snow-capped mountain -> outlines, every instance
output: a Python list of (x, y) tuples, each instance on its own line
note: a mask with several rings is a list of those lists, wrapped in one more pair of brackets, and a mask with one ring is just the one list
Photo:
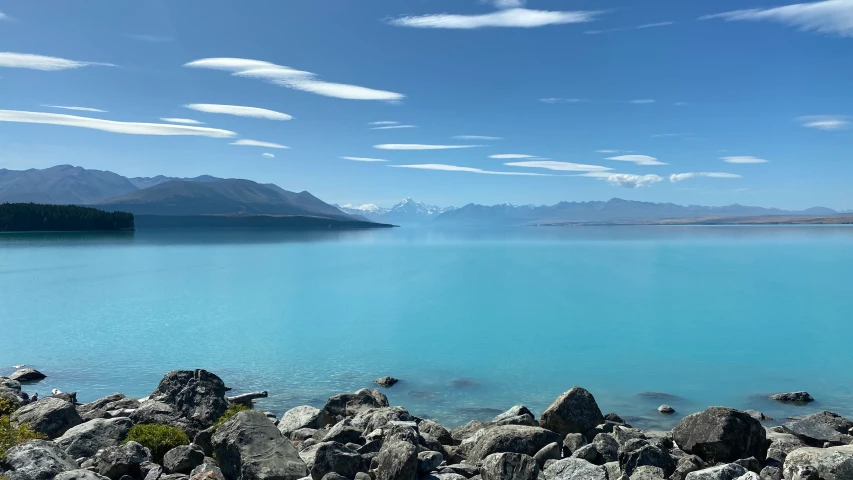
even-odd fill
[(407, 198), (389, 208), (380, 207), (373, 204), (366, 204), (358, 206), (348, 204), (337, 207), (346, 213), (362, 215), (373, 221), (403, 225), (404, 224), (423, 224), (428, 222), (440, 214), (455, 209), (455, 207), (440, 207), (417, 202), (410, 198)]

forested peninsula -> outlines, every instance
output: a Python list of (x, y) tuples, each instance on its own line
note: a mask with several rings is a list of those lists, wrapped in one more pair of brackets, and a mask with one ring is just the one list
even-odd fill
[(29, 203), (2, 203), (0, 207), (0, 232), (49, 231), (109, 231), (134, 230), (134, 217), (132, 213), (118, 212), (107, 212), (93, 208), (70, 205), (52, 205)]

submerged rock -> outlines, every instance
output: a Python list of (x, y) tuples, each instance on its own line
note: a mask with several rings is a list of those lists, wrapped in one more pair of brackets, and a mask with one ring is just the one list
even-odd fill
[(761, 460), (765, 459), (767, 448), (766, 433), (760, 422), (744, 412), (729, 408), (719, 407), (711, 407), (703, 411), (690, 415), (681, 420), (673, 431), (673, 440), (685, 452), (695, 454), (706, 461), (711, 460), (718, 462), (730, 462), (743, 458), (753, 456)]
[(793, 392), (781, 393), (770, 395), (769, 399), (782, 403), (787, 403), (803, 405), (813, 402), (814, 398), (807, 392), (803, 391)]
[(393, 377), (389, 376), (383, 376), (385, 377), (380, 377), (374, 380), (374, 383), (380, 386), (385, 388), (389, 388), (399, 382), (399, 380)]
[(543, 412), (540, 423), (542, 427), (563, 436), (572, 433), (579, 433), (583, 434), (600, 424), (604, 423), (604, 418), (592, 394), (581, 387), (574, 387), (559, 397)]
[(662, 414), (669, 415), (675, 413), (675, 409), (668, 405), (664, 404), (660, 406), (659, 406), (657, 410)]
[(41, 380), (47, 377), (47, 376), (37, 370), (30, 368), (22, 368), (24, 369), (19, 369), (7, 377), (18, 382), (36, 382)]

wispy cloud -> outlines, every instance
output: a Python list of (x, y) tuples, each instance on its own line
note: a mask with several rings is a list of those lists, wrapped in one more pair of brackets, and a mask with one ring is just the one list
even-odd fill
[(481, 147), (483, 145), (441, 145), (419, 144), (381, 144), (377, 145), (373, 148), (385, 150), (434, 150), (457, 149)]
[(352, 161), (363, 162), (387, 162), (387, 160), (383, 159), (374, 158), (368, 157), (360, 157), (342, 156), (344, 157), (339, 157), (340, 159)]
[(229, 105), (211, 104), (188, 104), (183, 106), (192, 110), (209, 113), (224, 114), (238, 116), (272, 120), (285, 121), (293, 119), (291, 115), (271, 110), (254, 107)]
[(652, 174), (644, 175), (598, 172), (590, 172), (580, 175), (583, 176), (597, 178), (606, 181), (612, 185), (627, 188), (642, 188), (663, 181), (662, 177)]
[(678, 137), (691, 137), (695, 134), (689, 133), (666, 133), (664, 134), (656, 134), (652, 135), (653, 138), (657, 138)]
[(10, 18), (2, 12), (0, 12), (0, 20), (4, 20)]
[(515, 159), (536, 158), (540, 158), (536, 155), (522, 154), (495, 154), (490, 156), (487, 158), (496, 159)]
[(211, 69), (229, 71), (236, 76), (261, 80), (280, 86), (330, 97), (354, 100), (378, 100), (396, 102), (401, 101), (406, 95), (393, 92), (346, 84), (334, 83), (318, 80), (316, 74), (268, 62), (256, 60), (239, 58), (207, 58), (186, 63), (184, 67)]
[(850, 117), (841, 115), (811, 115), (809, 116), (803, 116), (798, 118), (802, 125), (804, 127), (830, 131), (843, 130), (847, 129), (851, 127)]
[(511, 8), (486, 14), (474, 15), (438, 14), (418, 16), (405, 16), (389, 20), (390, 25), (406, 27), (445, 29), (471, 29), (491, 27), (506, 27), (531, 28), (552, 25), (579, 23), (593, 21), (600, 12), (592, 11), (552, 11), (534, 10), (522, 8)]
[(718, 178), (741, 178), (741, 175), (729, 173), (721, 172), (691, 172), (687, 173), (674, 174), (670, 175), (670, 182), (674, 183), (690, 179), (699, 177)]
[(152, 43), (166, 43), (174, 41), (174, 38), (170, 36), (157, 35), (141, 34), (128, 34), (127, 37), (140, 41)]
[(656, 158), (651, 156), (645, 155), (621, 155), (607, 158), (605, 159), (609, 160), (631, 162), (637, 165), (644, 166), (650, 166), (667, 165), (667, 163), (661, 162)]
[(504, 164), (508, 166), (531, 168), (539, 168), (557, 171), (590, 172), (605, 172), (613, 169), (607, 167), (594, 165), (589, 165), (566, 162), (542, 160), (537, 160), (533, 161), (510, 162)]
[(451, 137), (454, 139), (463, 140), (482, 140), (486, 141), (493, 140), (502, 140), (502, 137), (487, 136), (471, 135), (462, 135), (458, 136)]
[(827, 0), (815, 2), (794, 4), (772, 8), (756, 8), (731, 11), (700, 17), (700, 20), (721, 19), (728, 21), (772, 21), (795, 27), (803, 31), (814, 31), (820, 33), (849, 37), (853, 36), (853, 1), (847, 0)]
[(45, 71), (56, 71), (80, 68), (88, 66), (116, 66), (108, 63), (79, 61), (47, 56), (9, 52), (0, 52), (0, 67), (15, 68), (21, 68)]
[(0, 110), (0, 122), (6, 122), (44, 124), (67, 126), (92, 129), (115, 133), (139, 135), (184, 136), (201, 136), (217, 138), (227, 138), (237, 136), (235, 132), (219, 129), (181, 125), (115, 121), (61, 114), (7, 110)]
[(527, 0), (481, 0), (481, 4), (482, 3), (492, 4), (494, 7), (502, 9), (515, 8), (519, 8), (524, 6)]
[(586, 34), (591, 34), (593, 35), (607, 33), (624, 31), (636, 29), (642, 29), (662, 27), (671, 25), (675, 23), (671, 21), (663, 21), (665, 22), (660, 22), (645, 24), (637, 26), (631, 27), (622, 27), (606, 29), (594, 30), (590, 30), (583, 32)]
[(521, 172), (511, 172), (491, 171), (483, 170), (478, 168), (466, 167), (443, 164), (411, 164), (407, 165), (388, 165), (389, 167), (402, 168), (443, 171), (456, 172), (462, 172), (483, 174), (496, 175), (527, 176), (549, 176), (551, 175), (544, 174)]
[(666, 21), (662, 22), (652, 23), (640, 25), (635, 28), (639, 29), (654, 28), (668, 26), (672, 25), (676, 22), (669, 21)]
[(686, 106), (690, 104), (687, 102), (674, 102), (673, 105), (676, 106)]
[(381, 130), (398, 129), (417, 128), (417, 126), (413, 125), (387, 125), (385, 126), (380, 126), (371, 128), (371, 130)]
[(248, 139), (242, 139), (231, 143), (231, 145), (240, 146), (244, 146), (263, 147), (279, 149), (289, 149), (290, 147), (270, 142), (266, 142)]
[(185, 124), (194, 125), (201, 125), (205, 123), (193, 119), (183, 118), (160, 118), (160, 120), (171, 123)]
[(764, 159), (753, 157), (755, 156), (727, 156), (721, 158), (724, 162), (734, 164), (751, 164), (768, 163), (769, 161)]
[(80, 111), (100, 113), (107, 113), (107, 111), (95, 108), (88, 107), (72, 106), (48, 105), (41, 105), (42, 107), (62, 109), (76, 111)]
[(621, 151), (622, 150), (606, 149), (602, 149), (600, 150), (595, 150), (595, 153), (603, 153), (608, 154), (617, 153)]
[(592, 35), (596, 35), (606, 33), (616, 32), (628, 30), (625, 28), (611, 28), (611, 29), (589, 30), (582, 32), (585, 34)]
[(657, 101), (653, 99), (634, 99), (636, 100), (632, 100), (628, 103), (637, 104), (649, 104), (654, 103)]
[(395, 125), (401, 123), (397, 121), (374, 121), (376, 122), (371, 122), (367, 125)]
[(261, 154), (263, 157), (270, 158), (275, 158), (275, 155), (271, 153), (263, 153)]
[(587, 100), (582, 99), (578, 98), (568, 98), (551, 97), (547, 98), (541, 98), (540, 101), (541, 102), (549, 104), (559, 104), (563, 103), (568, 104), (573, 104), (586, 102)]

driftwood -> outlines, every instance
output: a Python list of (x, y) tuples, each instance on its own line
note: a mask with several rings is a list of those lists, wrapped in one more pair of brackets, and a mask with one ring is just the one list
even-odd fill
[(268, 391), (261, 391), (259, 392), (255, 392), (247, 393), (230, 397), (227, 397), (228, 401), (232, 403), (239, 404), (250, 405), (252, 404), (252, 400), (262, 398), (268, 398)]

